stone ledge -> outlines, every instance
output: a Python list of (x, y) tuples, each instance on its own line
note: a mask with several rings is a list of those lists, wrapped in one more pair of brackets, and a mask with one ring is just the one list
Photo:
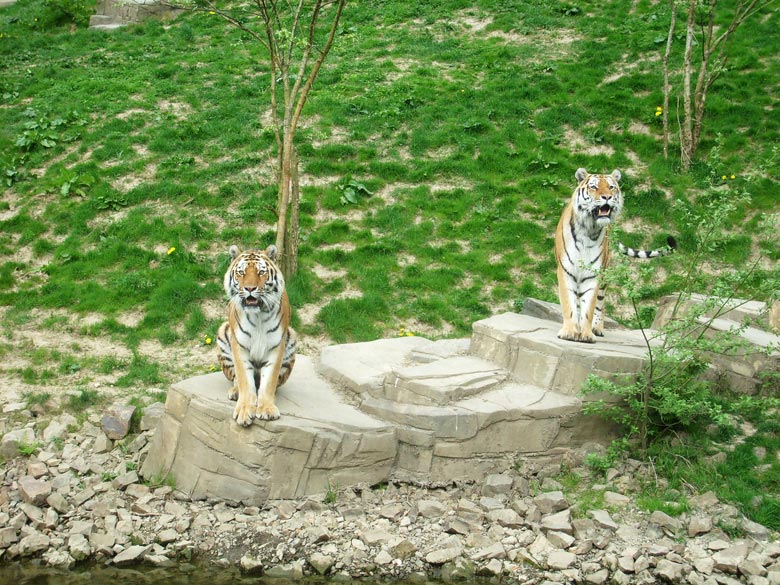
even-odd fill
[(349, 485), (362, 482), (377, 483), (388, 478), (395, 460), (397, 448), (396, 431), (392, 426), (376, 420), (346, 404), (315, 372), (311, 359), (298, 355), (293, 377), (278, 392), (276, 402), (283, 416), (277, 421), (257, 422), (247, 428), (238, 427), (232, 419), (233, 403), (227, 399), (228, 383), (220, 373), (194, 377), (174, 385), (169, 392), (166, 411), (141, 472), (145, 478), (172, 475), (179, 490), (196, 500), (216, 495), (222, 499), (256, 505), (268, 499), (296, 497), (325, 492), (332, 485)]

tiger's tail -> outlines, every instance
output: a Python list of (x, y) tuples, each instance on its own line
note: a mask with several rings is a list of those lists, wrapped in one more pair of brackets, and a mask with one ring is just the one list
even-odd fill
[(638, 258), (642, 259), (653, 258), (668, 255), (674, 253), (677, 248), (677, 243), (674, 237), (670, 236), (667, 239), (667, 247), (651, 250), (636, 250), (626, 246), (621, 243), (618, 244), (619, 252), (632, 258)]

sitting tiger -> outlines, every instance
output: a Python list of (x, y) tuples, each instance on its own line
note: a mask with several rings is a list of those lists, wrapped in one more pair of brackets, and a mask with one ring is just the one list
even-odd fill
[(295, 363), (296, 335), (290, 324), (291, 310), (283, 276), (274, 262), (278, 250), (272, 244), (265, 251), (251, 250), (239, 253), (237, 246), (230, 247), (231, 262), (224, 276), (224, 287), (228, 300), (228, 320), (219, 327), (217, 335), (218, 358), (224, 374), (234, 385), (229, 391), (228, 398), (237, 401), (233, 414), (234, 419), (240, 426), (250, 426), (252, 419), (275, 420), (280, 416), (275, 400), (276, 389), (288, 379)]
[[(555, 251), (560, 304), (563, 315), (563, 325), (558, 334), (561, 339), (590, 343), (595, 341), (594, 336), (603, 336), (604, 306), (605, 291), (599, 280), (599, 272), (607, 268), (610, 256), (608, 237), (610, 224), (620, 215), (623, 204), (619, 182), (622, 176), (618, 169), (609, 174), (591, 174), (581, 167), (574, 173), (578, 184), (562, 214), (555, 233)], [(620, 245), (620, 252), (634, 258), (650, 258), (673, 253), (677, 243), (670, 236), (667, 249), (651, 250), (636, 250)]]

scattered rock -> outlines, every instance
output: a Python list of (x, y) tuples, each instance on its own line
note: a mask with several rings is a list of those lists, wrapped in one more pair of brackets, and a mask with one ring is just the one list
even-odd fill
[(114, 404), (107, 409), (101, 420), (102, 430), (109, 439), (114, 440), (118, 440), (124, 438), (128, 434), (132, 417), (137, 407), (130, 405), (118, 404)]

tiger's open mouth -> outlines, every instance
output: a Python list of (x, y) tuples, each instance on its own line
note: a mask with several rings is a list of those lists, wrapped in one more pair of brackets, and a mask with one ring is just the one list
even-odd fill
[(243, 299), (243, 304), (246, 306), (259, 306), (259, 299), (256, 298), (252, 296), (248, 296)]
[(593, 214), (597, 219), (602, 218), (611, 218), (612, 209), (610, 205), (605, 204), (594, 209)]

